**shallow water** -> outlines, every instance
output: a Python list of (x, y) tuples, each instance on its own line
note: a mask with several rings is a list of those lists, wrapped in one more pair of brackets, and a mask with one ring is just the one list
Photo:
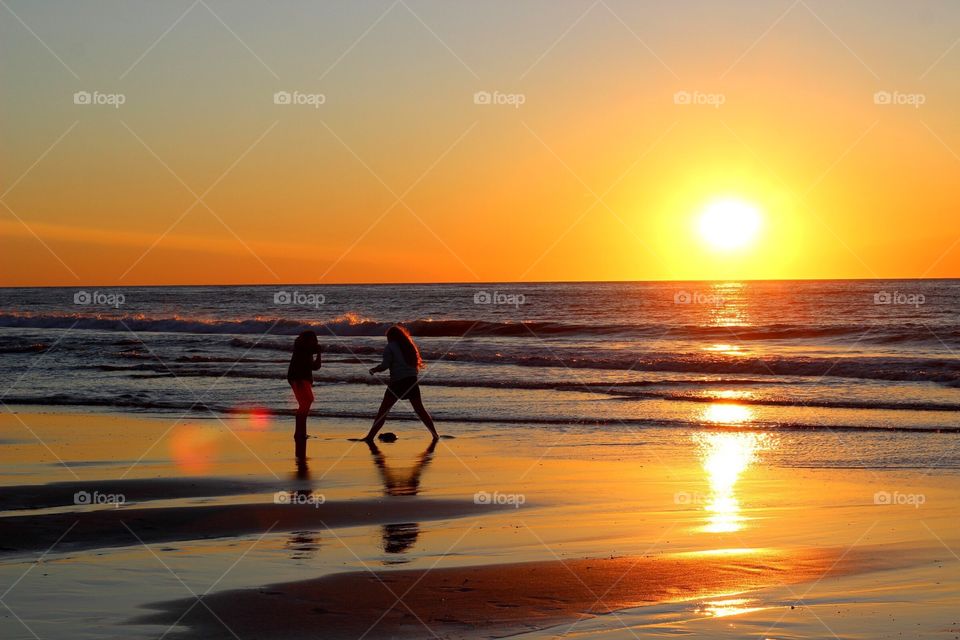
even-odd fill
[(384, 330), (393, 321), (405, 321), (417, 337), (428, 365), (423, 377), (430, 408), (442, 419), (527, 426), (574, 423), (602, 424), (614, 431), (622, 427), (728, 425), (770, 428), (960, 430), (960, 281), (855, 281), (433, 285), (354, 285), (315, 287), (155, 287), (95, 290), (53, 289), (0, 289), (0, 385), (7, 403), (73, 406), (103, 406), (145, 411), (290, 412), (294, 402), (284, 379), (292, 335), (313, 327), (327, 348), (324, 368), (317, 373), (317, 414), (332, 417), (366, 417), (376, 406), (383, 382), (365, 373), (382, 351)]

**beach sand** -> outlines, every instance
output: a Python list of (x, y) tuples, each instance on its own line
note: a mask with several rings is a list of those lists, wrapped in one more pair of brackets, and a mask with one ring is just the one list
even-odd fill
[(866, 549), (851, 553), (837, 548), (784, 553), (762, 551), (733, 554), (681, 554), (650, 557), (592, 558), (409, 571), (368, 571), (341, 573), (314, 580), (265, 586), (257, 589), (224, 592), (204, 598), (204, 607), (192, 607), (193, 598), (164, 603), (162, 615), (146, 616), (138, 621), (168, 625), (179, 622), (203, 637), (272, 637), (279, 632), (286, 638), (314, 638), (320, 628), (327, 637), (425, 637), (434, 632), (443, 637), (497, 637), (577, 622), (582, 619), (652, 603), (690, 600), (722, 593), (749, 591), (775, 585), (791, 585), (875, 568), (876, 556)]
[(575, 635), (579, 637), (735, 637), (800, 638), (956, 637), (960, 570), (955, 471), (800, 468), (769, 464), (767, 454), (787, 445), (773, 434), (644, 429), (617, 443), (602, 442), (588, 432), (443, 424), (441, 431), (458, 435), (431, 450), (423, 428), (409, 422), (388, 424), (401, 440), (374, 450), (345, 439), (365, 430), (361, 421), (313, 421), (307, 466), (294, 465), (288, 420), (262, 416), (198, 419), (22, 410), (0, 415), (3, 525), (0, 529), (0, 585), (5, 593), (0, 618), (4, 638), (301, 638), (475, 637)]

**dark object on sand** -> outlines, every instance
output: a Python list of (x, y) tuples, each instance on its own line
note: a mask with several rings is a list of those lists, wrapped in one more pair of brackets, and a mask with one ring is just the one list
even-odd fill
[(378, 435), (378, 440), (388, 443), (395, 442), (398, 438), (396, 434), (392, 432), (386, 432)]

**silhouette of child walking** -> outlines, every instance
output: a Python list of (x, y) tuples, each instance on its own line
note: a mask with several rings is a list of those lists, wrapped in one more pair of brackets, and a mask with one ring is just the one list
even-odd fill
[(419, 350), (408, 331), (402, 325), (394, 325), (386, 331), (387, 342), (381, 364), (368, 370), (371, 375), (389, 369), (390, 378), (379, 409), (371, 428), (363, 440), (370, 443), (383, 426), (390, 409), (399, 400), (408, 400), (417, 415), (430, 432), (435, 441), (439, 438), (430, 415), (423, 405), (418, 378), (418, 373), (423, 364)]

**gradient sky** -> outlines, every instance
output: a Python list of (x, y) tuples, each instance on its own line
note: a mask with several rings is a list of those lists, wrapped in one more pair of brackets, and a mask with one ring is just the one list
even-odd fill
[[(379, 1), (329, 2), (7, 0), (0, 7), (0, 257), (0, 285), (63, 285), (764, 278), (953, 277), (960, 275), (960, 5), (954, 1), (627, 2), (618, 0), (457, 2)], [(755, 246), (725, 255), (709, 249), (695, 231), (696, 216), (718, 198), (738, 198), (760, 207), (765, 219)], [(276, 91), (324, 94), (321, 107), (274, 104)], [(73, 104), (76, 91), (124, 94), (123, 106)], [(523, 95), (522, 106), (474, 104), (477, 90)], [(920, 96), (924, 104), (875, 104), (877, 91)], [(721, 97), (723, 105), (674, 103), (677, 91)]]

